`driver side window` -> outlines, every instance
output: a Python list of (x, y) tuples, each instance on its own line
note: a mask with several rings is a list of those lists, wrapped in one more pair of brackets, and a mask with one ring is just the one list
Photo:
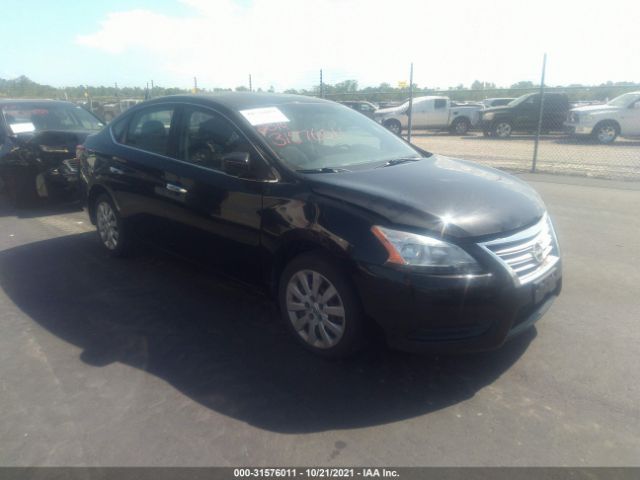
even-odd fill
[(249, 176), (256, 179), (259, 175), (256, 170), (260, 168), (262, 162), (249, 142), (241, 132), (224, 117), (212, 111), (194, 108), (185, 109), (179, 140), (179, 158), (186, 162), (214, 170), (224, 171), (223, 158), (229, 154), (236, 153), (248, 153), (250, 157), (250, 169)]

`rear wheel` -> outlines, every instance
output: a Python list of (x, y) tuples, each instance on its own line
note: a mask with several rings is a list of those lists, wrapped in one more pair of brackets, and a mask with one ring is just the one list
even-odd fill
[(459, 135), (463, 135), (467, 134), (471, 127), (470, 121), (466, 118), (457, 118), (452, 124), (450, 128), (450, 133)]
[(322, 356), (336, 358), (346, 357), (355, 352), (362, 345), (363, 333), (363, 316), (357, 296), (344, 270), (329, 258), (320, 253), (304, 253), (292, 260), (287, 266), (281, 276), (279, 291), (279, 303), (283, 318), (297, 341), (310, 351)]
[(112, 256), (124, 256), (129, 250), (129, 233), (126, 223), (121, 217), (111, 198), (107, 194), (102, 194), (96, 198), (94, 210), (96, 221), (97, 232), (102, 244)]
[(593, 138), (599, 143), (604, 144), (608, 144), (613, 143), (619, 134), (619, 130), (617, 125), (614, 122), (607, 121), (597, 124), (594, 128), (592, 134)]

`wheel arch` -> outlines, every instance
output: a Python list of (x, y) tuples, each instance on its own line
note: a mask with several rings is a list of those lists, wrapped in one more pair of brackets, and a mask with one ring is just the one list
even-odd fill
[(622, 134), (621, 133), (621, 126), (618, 121), (612, 118), (607, 118), (597, 122), (594, 126), (591, 132), (595, 132), (597, 128), (604, 124), (612, 124), (616, 129), (618, 135)]
[(340, 262), (347, 268), (355, 265), (355, 263), (349, 256), (345, 248), (326, 236), (304, 230), (295, 230), (286, 234), (276, 250), (271, 253), (272, 258), (268, 272), (268, 279), (269, 292), (273, 295), (277, 295), (281, 276), (287, 264), (296, 257), (304, 253), (315, 252), (329, 257)]
[(110, 190), (103, 185), (97, 184), (91, 187), (87, 195), (87, 207), (90, 220), (92, 224), (95, 224), (96, 219), (95, 216), (95, 202), (98, 197), (103, 194), (109, 196), (118, 210), (119, 212), (120, 208), (114, 196), (110, 191)]

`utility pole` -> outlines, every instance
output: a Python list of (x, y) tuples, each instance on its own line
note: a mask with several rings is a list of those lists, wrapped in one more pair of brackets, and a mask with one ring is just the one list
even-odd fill
[(411, 143), (412, 125), (412, 111), (413, 89), (413, 62), (411, 62), (410, 69), (410, 76), (409, 87), (410, 89), (409, 94), (408, 127), (408, 134), (407, 141)]
[(197, 93), (198, 91), (197, 77), (194, 76), (193, 78), (194, 82), (193, 93)]
[(249, 90), (250, 92), (254, 91), (252, 89), (252, 77), (250, 73), (249, 76)]
[(323, 72), (321, 68), (320, 71), (320, 97), (323, 98), (324, 98), (323, 78)]
[(537, 129), (534, 145), (533, 159), (531, 172), (534, 173), (536, 172), (537, 157), (538, 153), (539, 139), (541, 132), (542, 122), (543, 118), (544, 102), (544, 88), (546, 65), (547, 54), (545, 53), (543, 57), (542, 73), (541, 77), (539, 99), (540, 103), (539, 109), (539, 113)]
[(155, 81), (151, 80), (151, 90), (150, 97), (153, 98), (154, 86), (154, 82)]

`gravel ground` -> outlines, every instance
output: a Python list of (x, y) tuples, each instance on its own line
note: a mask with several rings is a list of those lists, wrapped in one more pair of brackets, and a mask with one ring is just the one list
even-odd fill
[[(541, 138), (538, 153), (537, 168), (538, 172), (622, 180), (640, 180), (640, 140), (635, 140), (618, 138), (613, 145), (598, 145), (586, 139), (547, 135)], [(412, 138), (413, 143), (429, 151), (443, 155), (471, 160), (498, 168), (516, 171), (530, 171), (532, 164), (534, 141), (532, 136), (516, 135), (504, 140), (484, 137), (481, 133), (473, 132), (465, 136), (456, 136), (443, 133), (429, 133), (418, 131)]]

